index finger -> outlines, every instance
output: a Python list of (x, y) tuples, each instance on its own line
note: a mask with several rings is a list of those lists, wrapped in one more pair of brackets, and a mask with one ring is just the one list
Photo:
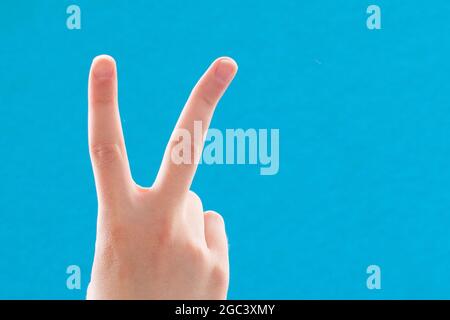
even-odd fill
[(154, 186), (163, 189), (170, 194), (180, 194), (189, 190), (196, 171), (203, 147), (204, 137), (209, 127), (216, 106), (237, 72), (237, 64), (230, 58), (224, 57), (214, 61), (195, 86), (179, 118), (165, 151), (161, 166), (156, 179)]

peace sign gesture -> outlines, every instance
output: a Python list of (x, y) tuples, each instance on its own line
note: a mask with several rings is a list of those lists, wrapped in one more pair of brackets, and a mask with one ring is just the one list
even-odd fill
[[(204, 212), (201, 200), (190, 190), (204, 141), (195, 141), (194, 123), (200, 121), (205, 135), (218, 102), (237, 72), (237, 64), (231, 58), (222, 58), (215, 60), (196, 85), (182, 111), (165, 151), (160, 169), (152, 188), (141, 188), (132, 181), (122, 130), (118, 106), (116, 62), (110, 56), (98, 56), (93, 60), (89, 80), (89, 146), (98, 197), (98, 213), (97, 236), (93, 269), (87, 297), (93, 299), (226, 299), (229, 277), (228, 248), (223, 219), (219, 214), (211, 211)], [(189, 144), (190, 154), (187, 161), (177, 161), (175, 149), (179, 143)], [(186, 141), (186, 135), (180, 136), (179, 131), (188, 132), (192, 138)]]

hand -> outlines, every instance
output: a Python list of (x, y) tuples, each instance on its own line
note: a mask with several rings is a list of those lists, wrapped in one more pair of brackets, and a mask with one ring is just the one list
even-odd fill
[(156, 179), (152, 187), (144, 188), (135, 184), (131, 177), (121, 125), (118, 107), (116, 66), (112, 57), (100, 55), (93, 60), (89, 81), (89, 146), (95, 179), (98, 201), (97, 235), (92, 273), (87, 295), (87, 299), (226, 299), (229, 277), (228, 247), (223, 218), (212, 210), (204, 212), (200, 198), (190, 188), (204, 142), (189, 141), (193, 149), (191, 161), (180, 163), (172, 161), (172, 150), (179, 142), (176, 134), (178, 130), (188, 130), (193, 138), (194, 121), (201, 121), (204, 136), (209, 126), (216, 105), (237, 72), (237, 64), (229, 58), (220, 58), (213, 63), (195, 86), (177, 122), (174, 133), (169, 141)]

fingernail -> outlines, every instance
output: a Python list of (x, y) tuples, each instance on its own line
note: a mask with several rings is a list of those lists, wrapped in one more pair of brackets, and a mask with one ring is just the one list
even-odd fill
[(111, 57), (107, 56), (99, 56), (94, 59), (93, 65), (94, 65), (93, 69), (93, 73), (95, 77), (103, 79), (107, 78), (111, 78), (113, 76), (115, 67), (115, 63), (113, 59)]
[(219, 61), (217, 68), (216, 66), (216, 69), (215, 74), (217, 78), (224, 82), (226, 82), (230, 81), (233, 77), (236, 71), (237, 67), (236, 63), (231, 59), (229, 58), (224, 58)]

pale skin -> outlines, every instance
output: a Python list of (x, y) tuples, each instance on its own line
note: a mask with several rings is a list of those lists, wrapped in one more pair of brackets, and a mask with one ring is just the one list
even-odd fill
[[(98, 202), (97, 235), (92, 273), (87, 295), (87, 299), (225, 299), (227, 295), (229, 276), (228, 245), (223, 218), (215, 211), (204, 211), (200, 198), (190, 189), (197, 167), (197, 160), (204, 143), (194, 144), (193, 162), (177, 164), (171, 160), (171, 152), (177, 141), (172, 135), (166, 148), (157, 177), (150, 188), (139, 187), (132, 179), (119, 114), (116, 64), (112, 57), (103, 55), (96, 57), (93, 61), (89, 78), (89, 149), (94, 173)], [(237, 64), (230, 58), (220, 58), (214, 61), (195, 86), (174, 128), (193, 130), (194, 121), (201, 121), (205, 135), (217, 104), (237, 72)]]

